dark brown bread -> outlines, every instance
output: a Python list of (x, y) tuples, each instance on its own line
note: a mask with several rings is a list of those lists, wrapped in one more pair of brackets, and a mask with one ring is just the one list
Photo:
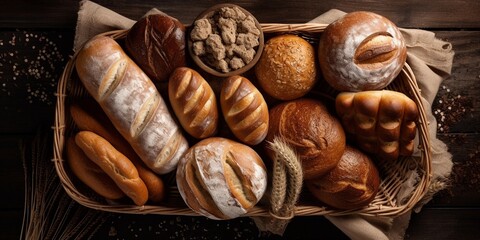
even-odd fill
[(373, 161), (366, 155), (353, 147), (347, 146), (343, 155), (337, 166), (321, 178), (307, 180), (306, 185), (310, 192), (319, 200), (332, 207), (340, 209), (353, 209), (367, 206), (375, 197), (379, 189), (380, 179), (379, 173)]
[(126, 46), (127, 52), (131, 55), (133, 59), (145, 72), (153, 81), (167, 81), (170, 75), (177, 67), (181, 67), (186, 65), (186, 48), (185, 28), (183, 24), (171, 16), (159, 14), (152, 14), (142, 18), (134, 24), (127, 34), (126, 39)]
[(202, 140), (188, 150), (178, 165), (176, 178), (179, 191), (186, 204), (194, 211), (200, 214), (213, 219), (230, 219), (238, 217), (244, 214), (256, 204), (262, 197), (266, 189), (267, 183), (267, 175), (265, 166), (261, 158), (253, 149), (246, 145), (225, 138), (215, 137)]
[[(346, 136), (341, 124), (334, 116), (329, 113), (327, 107), (321, 102), (316, 100), (303, 98), (287, 102), (284, 102), (274, 107), (270, 111), (270, 125), (266, 140), (271, 142), (276, 135), (283, 137), (293, 148), (297, 153), (301, 161), (305, 179), (317, 178), (325, 174), (336, 166), (342, 155), (345, 149), (346, 143)], [(272, 159), (274, 154), (268, 149), (266, 151)]]

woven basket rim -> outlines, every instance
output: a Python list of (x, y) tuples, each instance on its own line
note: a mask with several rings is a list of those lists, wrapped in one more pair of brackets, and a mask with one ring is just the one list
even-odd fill
[[(321, 215), (338, 216), (355, 214), (373, 216), (398, 216), (413, 209), (426, 193), (430, 184), (431, 172), (431, 150), (426, 109), (422, 101), (421, 92), (411, 67), (406, 63), (401, 72), (402, 83), (406, 89), (406, 93), (417, 105), (419, 112), (419, 119), (417, 123), (417, 134), (419, 142), (420, 157), (413, 160), (419, 173), (419, 179), (412, 194), (403, 203), (398, 203), (396, 199), (391, 198), (375, 201), (363, 208), (350, 210), (340, 210), (314, 205), (297, 205), (294, 216), (317, 216)], [(55, 118), (53, 127), (54, 133), (54, 155), (53, 159), (56, 171), (67, 194), (78, 203), (92, 209), (120, 213), (201, 216), (187, 207), (170, 207), (154, 205), (137, 206), (131, 205), (106, 204), (90, 199), (79, 191), (66, 171), (63, 151), (65, 143), (66, 120), (65, 101), (68, 96), (67, 86), (74, 70), (74, 65), (78, 50), (67, 63), (59, 80), (56, 96)], [(328, 24), (312, 23), (294, 24), (274, 23), (260, 23), (264, 33), (281, 33), (285, 32), (302, 33), (322, 33)], [(257, 216), (270, 217), (269, 211), (263, 206), (256, 206), (243, 216)], [(396, 179), (389, 182), (382, 180), (381, 189), (383, 185), (394, 197), (401, 187), (396, 185)], [(107, 36), (117, 39), (124, 38), (129, 30), (114, 30), (97, 35)], [(409, 170), (412, 161), (401, 161), (406, 163), (401, 167)]]

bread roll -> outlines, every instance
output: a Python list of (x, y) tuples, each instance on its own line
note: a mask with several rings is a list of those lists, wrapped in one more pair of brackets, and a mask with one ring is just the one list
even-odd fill
[(287, 35), (275, 36), (266, 42), (263, 53), (255, 67), (255, 74), (262, 89), (273, 98), (284, 100), (292, 100), (303, 96), (309, 92), (313, 87), (317, 80), (317, 71), (316, 66), (315, 51), (312, 45), (302, 38), (295, 35)]
[(68, 164), (74, 175), (94, 191), (98, 194), (108, 199), (116, 200), (124, 197), (125, 195), (123, 192), (107, 174), (97, 165), (88, 158), (84, 153), (77, 145), (74, 138), (70, 137), (67, 141), (66, 150), (66, 160)]
[(180, 67), (175, 70), (170, 77), (168, 85), (168, 92), (170, 103), (176, 115), (186, 132), (196, 138), (202, 139), (213, 135), (216, 133), (218, 125), (218, 110), (216, 97), (212, 89), (205, 79), (195, 70), (185, 67)]
[(248, 212), (261, 198), (266, 190), (267, 182), (267, 175), (265, 166), (262, 160), (256, 152), (246, 145), (225, 138), (213, 137), (202, 140), (190, 148), (183, 157), (178, 166), (176, 178), (179, 191), (186, 204), (194, 211), (212, 219), (230, 219), (238, 217)]
[(413, 153), (414, 147), (414, 139), (416, 135), (416, 122), (418, 119), (418, 109), (415, 103), (403, 93), (387, 90), (378, 90), (374, 91), (365, 91), (356, 93), (352, 92), (343, 92), (336, 96), (336, 110), (347, 132), (353, 135), (359, 147), (366, 152), (374, 154), (380, 159), (385, 160), (394, 160), (400, 156), (409, 156)]
[(329, 206), (340, 209), (353, 209), (367, 206), (375, 197), (378, 191), (380, 182), (379, 172), (371, 159), (366, 155), (353, 147), (347, 146), (343, 155), (337, 166), (321, 178), (307, 180), (306, 185), (310, 192), (318, 199)]
[(144, 17), (137, 21), (127, 33), (125, 47), (134, 60), (145, 72), (153, 81), (167, 81), (171, 73), (178, 67), (186, 66), (186, 46), (185, 27), (181, 22), (171, 16), (159, 14), (153, 14)]
[(99, 36), (92, 39), (79, 51), (76, 61), (76, 68), (81, 81), (91, 95), (100, 105), (115, 127), (130, 144), (147, 166), (158, 174), (164, 174), (174, 170), (181, 156), (188, 148), (188, 144), (177, 124), (172, 117), (164, 101), (153, 83), (143, 72), (125, 53), (115, 40), (109, 37)]
[(229, 127), (235, 136), (242, 142), (251, 145), (255, 145), (264, 140), (268, 132), (269, 118), (268, 108), (264, 98), (257, 88), (246, 78), (239, 76), (233, 76), (224, 80), (221, 91), (220, 100), (223, 115)]
[(403, 36), (395, 24), (386, 18), (371, 12), (360, 11), (347, 14), (329, 25), (322, 34), (320, 41), (318, 53), (321, 70), (325, 79), (331, 86), (340, 91), (352, 91), (375, 90), (381, 89), (387, 86), (400, 72), (406, 60), (406, 47)]
[[(331, 114), (323, 103), (317, 100), (301, 98), (296, 100), (282, 103), (270, 109), (270, 124), (267, 136), (265, 141), (272, 141), (276, 135), (283, 137), (297, 153), (301, 162), (305, 179), (317, 178), (325, 174), (336, 166), (342, 155), (345, 149), (346, 143), (345, 133), (339, 121)], [(274, 153), (267, 149), (267, 154), (273, 159)]]
[(140, 177), (144, 182), (148, 190), (148, 199), (155, 203), (162, 201), (165, 195), (165, 189), (163, 181), (161, 178), (145, 165), (132, 148), (114, 127), (98, 105), (92, 101), (84, 101), (75, 103), (70, 106), (70, 113), (77, 127), (83, 131), (92, 131), (105, 139), (116, 149), (126, 156), (134, 165), (138, 172)]
[(86, 156), (101, 168), (116, 184), (125, 194), (133, 200), (135, 204), (140, 206), (145, 204), (148, 199), (148, 191), (144, 182), (140, 178), (137, 170), (130, 160), (118, 151), (107, 141), (105, 139), (94, 133), (89, 131), (81, 131), (75, 135), (75, 143), (82, 149)]

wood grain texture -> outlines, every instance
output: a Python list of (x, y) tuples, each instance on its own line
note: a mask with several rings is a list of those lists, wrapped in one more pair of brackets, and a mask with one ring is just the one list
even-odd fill
[[(316, 1), (301, 0), (297, 1), (256, 1), (238, 0), (230, 2), (241, 6), (252, 12), (261, 22), (301, 23), (312, 19), (326, 11), (333, 8), (348, 12), (358, 10), (367, 10), (376, 12), (389, 18), (399, 26), (417, 28), (480, 28), (480, 2), (476, 0), (454, 1), (441, 0), (433, 1), (418, 1), (412, 0), (404, 1), (392, 0), (384, 1), (378, 0), (361, 2), (357, 1), (338, 1), (334, 0)], [(43, 1), (19, 0), (4, 2), (0, 11), (0, 27), (15, 28), (71, 28), (75, 26), (77, 12), (79, 4), (79, 0), (62, 0)], [(184, 23), (191, 23), (198, 14), (210, 6), (224, 1), (198, 1), (194, 0), (178, 1), (159, 1), (153, 0), (131, 1), (123, 0), (117, 1), (98, 0), (94, 1), (132, 19), (137, 19), (150, 9), (155, 7), (177, 18)]]

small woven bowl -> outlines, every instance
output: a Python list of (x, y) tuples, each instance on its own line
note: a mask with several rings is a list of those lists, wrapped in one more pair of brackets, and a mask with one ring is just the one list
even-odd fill
[(190, 56), (197, 66), (206, 72), (215, 76), (222, 77), (227, 77), (236, 75), (240, 75), (252, 68), (259, 60), (264, 47), (264, 36), (261, 24), (258, 21), (252, 14), (243, 8), (237, 5), (233, 4), (217, 4), (207, 9), (200, 14), (194, 21), (205, 18), (214, 13), (218, 10), (224, 7), (236, 7), (248, 16), (251, 16), (254, 20), (256, 26), (260, 32), (259, 39), (259, 44), (256, 48), (256, 53), (253, 59), (248, 63), (244, 66), (238, 69), (228, 72), (222, 72), (212, 67), (207, 64), (198, 56), (193, 52), (193, 41), (192, 41), (189, 32), (187, 39), (188, 51)]

